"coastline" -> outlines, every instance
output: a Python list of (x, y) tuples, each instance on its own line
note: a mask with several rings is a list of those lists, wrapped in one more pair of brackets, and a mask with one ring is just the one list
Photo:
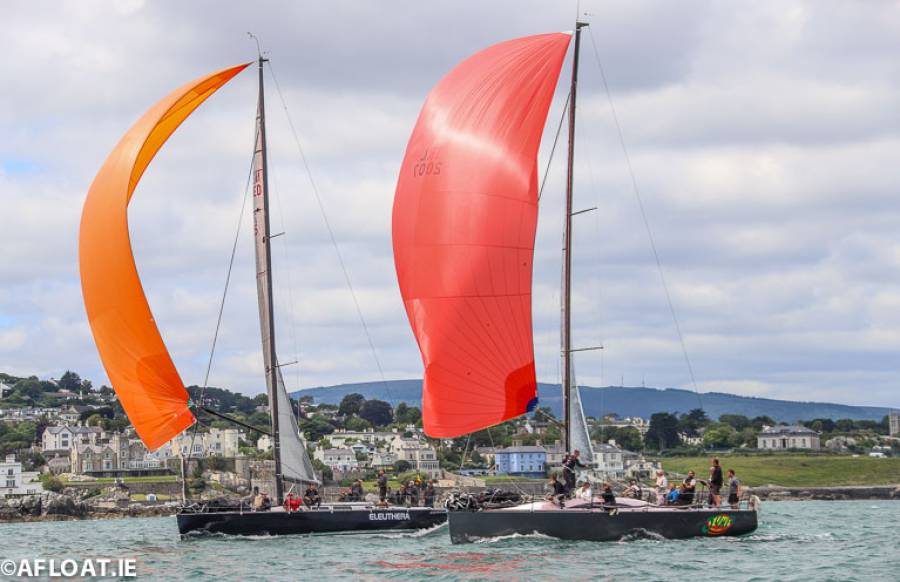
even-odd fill
[[(0, 523), (25, 523), (49, 521), (84, 521), (133, 518), (174, 516), (178, 506), (178, 502), (168, 502), (148, 504), (135, 502), (114, 506), (108, 504), (96, 505), (83, 501), (79, 501), (65, 494), (48, 493), (15, 499), (0, 499)], [(900, 485), (819, 487), (785, 487), (769, 485), (758, 487), (749, 487), (745, 490), (766, 502), (787, 501), (900, 501)]]

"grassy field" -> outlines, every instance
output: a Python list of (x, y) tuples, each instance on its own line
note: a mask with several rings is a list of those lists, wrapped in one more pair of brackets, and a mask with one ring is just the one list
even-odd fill
[[(733, 469), (745, 485), (758, 486), (771, 484), (792, 487), (872, 485), (900, 485), (900, 458), (871, 458), (867, 457), (786, 455), (764, 456), (725, 456), (719, 457), (724, 470)], [(711, 464), (711, 457), (662, 458), (663, 469), (683, 474), (693, 469), (699, 478), (704, 479), (708, 476), (708, 469)]]

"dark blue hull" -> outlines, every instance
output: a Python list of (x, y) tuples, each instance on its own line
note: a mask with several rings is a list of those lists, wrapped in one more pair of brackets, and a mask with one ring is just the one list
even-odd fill
[(604, 511), (571, 509), (534, 511), (522, 510), (494, 510), (471, 512), (460, 511), (449, 513), (449, 529), (452, 543), (463, 543), (483, 539), (518, 534), (522, 535), (539, 534), (563, 540), (614, 541), (633, 535), (655, 535), (671, 539), (698, 537), (740, 536), (757, 530), (757, 512), (752, 510), (713, 510), (699, 509), (669, 510), (622, 510), (617, 513), (608, 513)]

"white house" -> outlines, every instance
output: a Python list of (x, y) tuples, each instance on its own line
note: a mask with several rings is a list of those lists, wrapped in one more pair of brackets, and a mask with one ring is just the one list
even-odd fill
[(108, 438), (100, 427), (94, 426), (90, 427), (66, 424), (58, 426), (50, 426), (45, 429), (42, 436), (42, 447), (43, 451), (70, 451), (78, 445), (83, 445), (90, 444), (95, 445)]
[(239, 444), (243, 433), (237, 429), (221, 429), (213, 427), (207, 432), (196, 432), (188, 430), (175, 437), (168, 443), (156, 451), (154, 455), (162, 460), (172, 457), (186, 456), (201, 458), (215, 456), (230, 458), (238, 456), (239, 452)]
[(762, 449), (807, 449), (816, 450), (820, 448), (820, 440), (817, 432), (806, 427), (794, 425), (779, 425), (777, 426), (764, 428), (759, 434), (757, 438), (758, 441), (757, 448)]
[(614, 445), (603, 443), (605, 444), (594, 445), (595, 467), (597, 472), (601, 474), (606, 478), (619, 480), (624, 479), (625, 474), (624, 463), (624, 454), (623, 450)]
[(9, 495), (21, 495), (38, 494), (43, 492), (43, 486), (38, 479), (38, 472), (28, 472), (22, 471), (22, 463), (15, 460), (15, 455), (7, 455), (5, 462), (0, 462), (0, 497), (5, 497)]
[(354, 450), (347, 448), (336, 448), (324, 449), (320, 447), (315, 450), (313, 457), (323, 463), (334, 471), (344, 473), (360, 469)]
[(390, 451), (396, 455), (397, 462), (404, 461), (408, 462), (413, 470), (426, 474), (432, 477), (436, 477), (440, 475), (440, 469), (438, 460), (436, 450), (425, 441), (413, 438), (407, 438), (400, 435), (396, 435), (391, 443)]

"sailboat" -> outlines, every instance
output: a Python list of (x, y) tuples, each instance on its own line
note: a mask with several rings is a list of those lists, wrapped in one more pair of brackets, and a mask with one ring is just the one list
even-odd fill
[[(132, 126), (108, 156), (87, 193), (80, 228), (79, 257), (84, 302), (93, 336), (106, 372), (134, 429), (149, 450), (154, 451), (195, 424), (197, 408), (233, 422), (237, 420), (191, 401), (160, 334), (143, 291), (130, 244), (127, 209), (139, 181), (155, 155), (180, 124), (211, 95), (253, 62), (214, 72), (182, 86), (154, 105)], [(177, 515), (178, 532), (260, 535), (423, 529), (445, 521), (446, 511), (429, 508), (379, 507), (365, 503), (340, 503), (309, 510), (293, 510), (283, 507), (285, 481), (299, 485), (317, 482), (280, 370), (275, 341), (265, 110), (264, 65), (267, 59), (258, 58), (259, 85), (252, 185), (254, 238), (260, 325), (274, 456), (274, 508), (270, 511), (249, 511), (244, 505), (215, 510), (208, 504), (186, 504)]]
[[(586, 349), (571, 345), (572, 217), (579, 213), (573, 209), (576, 93), (581, 33), (586, 23), (578, 22), (573, 32), (535, 35), (502, 42), (476, 53), (450, 71), (429, 93), (412, 133), (400, 170), (393, 208), (393, 246), (397, 276), (406, 311), (423, 359), (423, 425), (429, 437), (452, 438), (485, 429), (530, 411), (538, 404), (531, 315), (533, 259), (539, 200), (537, 156), (546, 119), (566, 55), (574, 37), (571, 80), (568, 98), (568, 141), (561, 305), (561, 368), (564, 416), (563, 444), (566, 451), (580, 450), (582, 461), (594, 462), (591, 443), (574, 374), (573, 353)], [(614, 505), (603, 505), (593, 500), (569, 500), (564, 503), (532, 502), (508, 508), (449, 512), (450, 539), (455, 543), (515, 534), (541, 534), (567, 540), (617, 540), (629, 534), (646, 532), (668, 538), (746, 534), (757, 529), (757, 511), (747, 507), (733, 509), (655, 506), (643, 501), (617, 498)]]

